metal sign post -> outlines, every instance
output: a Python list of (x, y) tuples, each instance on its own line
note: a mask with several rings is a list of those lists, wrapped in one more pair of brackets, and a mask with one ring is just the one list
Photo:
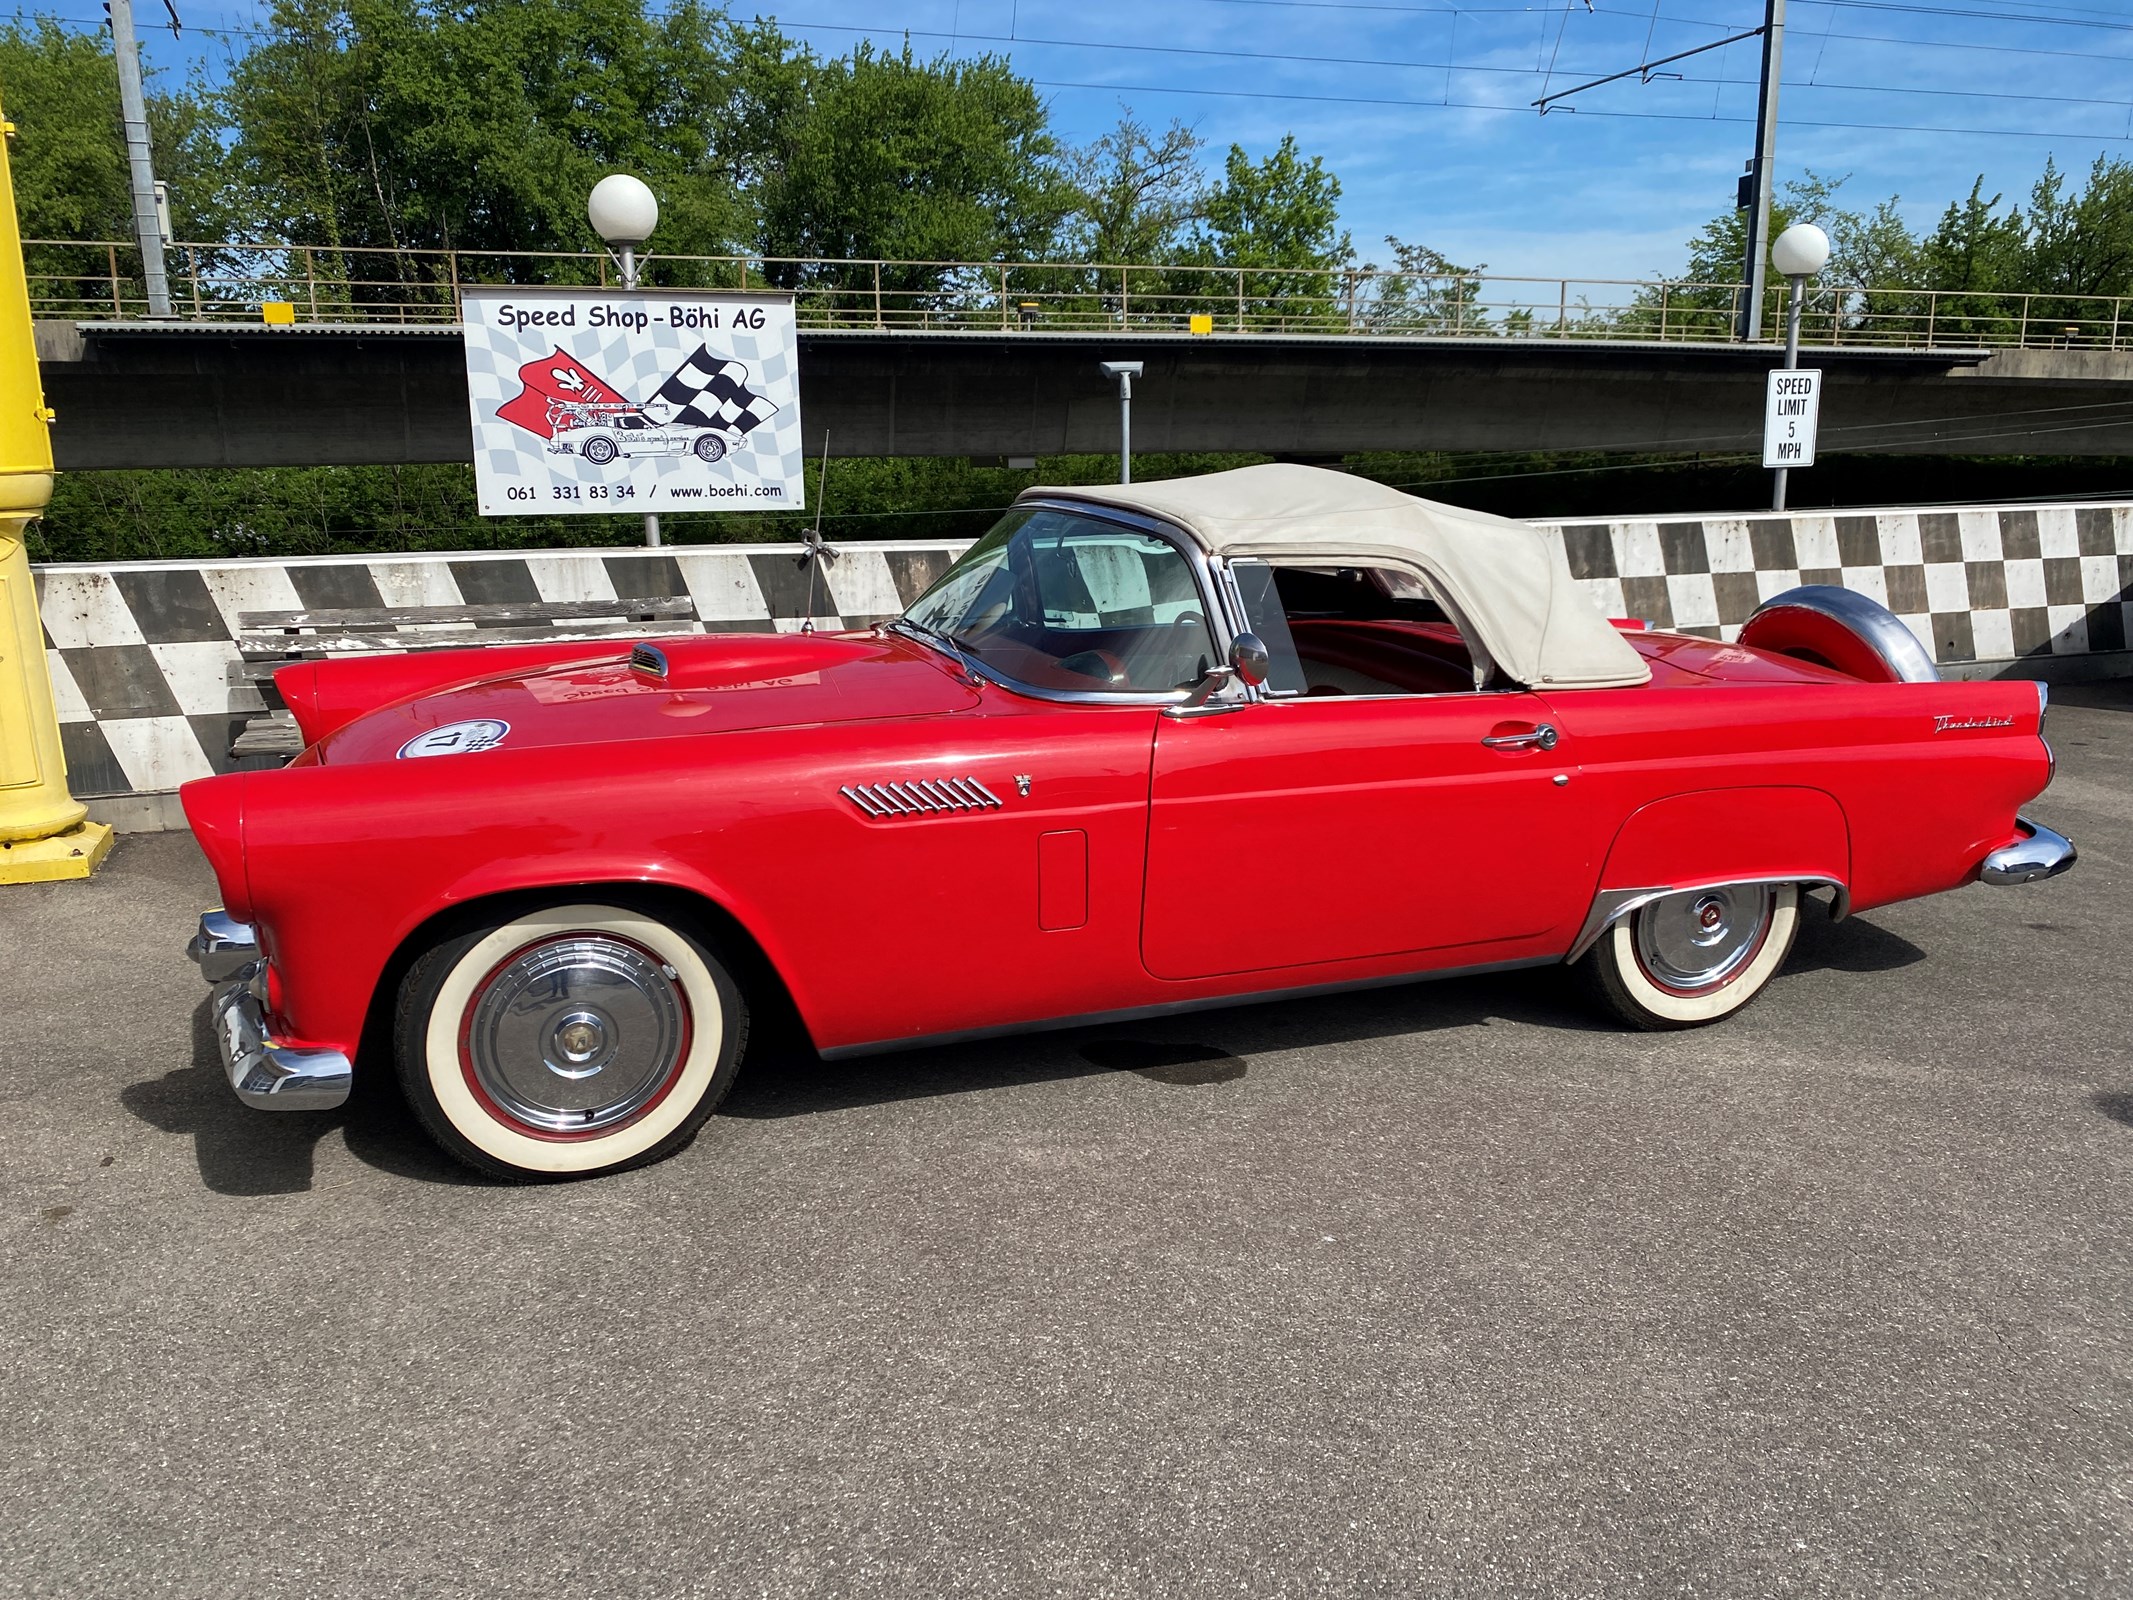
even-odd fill
[(1775, 469), (1772, 510), (1786, 510), (1788, 469), (1813, 466), (1815, 459), (1822, 371), (1789, 366), (1768, 373), (1763, 451), (1763, 466)]
[(1143, 373), (1144, 365), (1138, 361), (1100, 363), (1102, 371), (1117, 382), (1120, 402), (1120, 483), (1125, 484), (1131, 483), (1131, 435), (1130, 422), (1133, 379)]

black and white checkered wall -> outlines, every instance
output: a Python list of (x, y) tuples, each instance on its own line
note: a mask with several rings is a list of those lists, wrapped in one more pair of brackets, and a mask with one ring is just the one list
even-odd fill
[(1957, 510), (1906, 510), (1559, 524), (1573, 575), (1606, 614), (1731, 640), (1759, 602), (1798, 584), (1840, 585), (1867, 595), (1896, 613), (1944, 665), (2126, 649), (2133, 588), (2133, 506), (2088, 505)]
[[(232, 769), (231, 740), (265, 706), (256, 688), (231, 679), (240, 613), (689, 596), (701, 631), (797, 630), (813, 609), (816, 627), (864, 626), (902, 610), (965, 547), (961, 541), (846, 546), (811, 601), (797, 546), (685, 547), (666, 551), (427, 555), (194, 563), (61, 564), (35, 571), (71, 784), (80, 797), (165, 793), (191, 778)], [(1760, 601), (1800, 583), (1842, 584), (1891, 607), (1944, 665), (2126, 650), (2133, 609), (2133, 506), (2090, 505), (1572, 522), (1557, 525), (1579, 586), (1605, 614), (1730, 640)]]
[(274, 759), (233, 762), (227, 752), (237, 732), (266, 709), (257, 687), (230, 681), (241, 614), (258, 612), (689, 597), (698, 620), (652, 631), (793, 631), (811, 617), (818, 628), (862, 627), (899, 612), (943, 571), (964, 542), (847, 546), (812, 592), (796, 546), (703, 547), (629, 553), (592, 550), (510, 555), (416, 555), (195, 563), (55, 564), (34, 569), (71, 788), (79, 798), (166, 792), (193, 778)]

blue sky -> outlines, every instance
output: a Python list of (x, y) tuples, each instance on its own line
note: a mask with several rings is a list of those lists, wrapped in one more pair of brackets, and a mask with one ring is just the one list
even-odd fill
[[(1384, 234), (1428, 244), (1458, 262), (1535, 276), (1641, 277), (1680, 269), (1686, 237), (1730, 200), (1751, 142), (1759, 42), (1751, 39), (1674, 64), (1679, 79), (1628, 80), (1575, 98), (1577, 108), (1539, 116), (1527, 107), (1537, 96), (1759, 25), (1761, 0), (1567, 0), (1535, 6), (1433, 0), (796, 0), (775, 19), (823, 53), (840, 53), (864, 36), (894, 47), (907, 30), (921, 54), (1000, 52), (1043, 87), (1065, 138), (1092, 140), (1128, 111), (1156, 127), (1181, 117), (1208, 141), (1212, 161), (1233, 141), (1260, 156), (1291, 131), (1341, 177), (1346, 221), (1364, 258), (1386, 259)], [(1990, 191), (2024, 194), (2049, 154), (2078, 175), (2099, 154), (2133, 156), (2133, 0), (2050, 5), (2001, 0), (1793, 0), (1788, 20), (1778, 174), (1850, 174), (1844, 193), (1858, 208), (1895, 193), (1913, 226), (1927, 225), (1982, 172)], [(177, 0), (187, 35), (145, 34), (152, 63), (215, 65), (244, 39), (205, 31), (257, 26), (255, 0)], [(161, 15), (160, 0), (136, 0), (144, 26)], [(93, 0), (71, 0), (58, 14), (95, 15)]]

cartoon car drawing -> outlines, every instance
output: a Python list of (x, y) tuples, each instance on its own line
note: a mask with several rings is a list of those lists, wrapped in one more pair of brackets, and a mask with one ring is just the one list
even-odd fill
[(601, 413), (595, 408), (583, 408), (593, 414), (577, 426), (559, 428), (549, 441), (549, 453), (576, 454), (595, 465), (606, 465), (620, 457), (693, 455), (707, 464), (720, 461), (741, 438), (737, 431), (730, 439), (718, 430), (678, 423), (657, 424), (637, 409)]

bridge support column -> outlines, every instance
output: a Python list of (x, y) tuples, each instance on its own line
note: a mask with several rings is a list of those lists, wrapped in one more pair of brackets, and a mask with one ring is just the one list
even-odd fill
[(88, 877), (111, 847), (111, 829), (86, 819), (86, 809), (69, 794), (36, 594), (27, 558), (26, 528), (48, 504), (53, 486), (48, 411), (44, 404), (34, 350), (24, 263), (5, 145), (14, 126), (0, 117), (0, 884)]

